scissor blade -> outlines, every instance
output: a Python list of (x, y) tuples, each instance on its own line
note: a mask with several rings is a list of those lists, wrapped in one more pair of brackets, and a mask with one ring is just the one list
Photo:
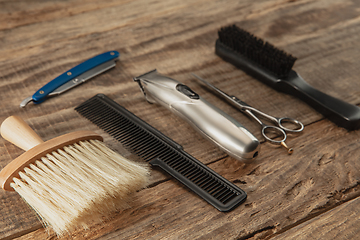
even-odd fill
[(232, 97), (219, 89), (214, 86), (202, 78), (197, 75), (193, 73), (192, 74), (192, 75), (205, 84), (219, 94), (223, 97), (227, 99), (232, 102), (234, 101)]
[(229, 102), (231, 103), (242, 111), (244, 111), (244, 107), (248, 105), (240, 100), (234, 96), (231, 96), (217, 88), (202, 78), (193, 73), (192, 74), (192, 75), (205, 84), (217, 93), (224, 98)]

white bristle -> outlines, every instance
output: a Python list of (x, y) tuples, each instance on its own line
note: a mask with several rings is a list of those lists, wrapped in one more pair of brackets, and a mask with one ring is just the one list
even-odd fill
[(87, 227), (89, 223), (101, 221), (102, 217), (107, 215), (112, 212), (122, 210), (129, 207), (130, 194), (144, 188), (148, 184), (149, 170), (147, 165), (133, 162), (126, 159), (106, 147), (101, 141), (94, 140), (80, 142), (63, 148), (46, 155), (34, 163), (25, 168), (24, 171), (19, 173), (20, 178), (14, 178), (11, 187), (35, 210), (42, 220), (45, 226), (51, 226), (58, 235), (62, 235), (67, 232), (70, 232), (79, 226)]

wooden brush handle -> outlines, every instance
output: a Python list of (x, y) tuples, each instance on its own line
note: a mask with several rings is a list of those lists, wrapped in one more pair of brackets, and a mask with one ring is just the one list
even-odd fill
[(35, 132), (23, 119), (18, 116), (11, 116), (4, 120), (4, 121), (1, 125), (0, 129), (1, 135), (2, 137), (15, 145), (26, 151), (42, 143), (43, 143), (43, 141)]
[(37, 160), (39, 160), (47, 154), (62, 148), (65, 146), (71, 145), (78, 142), (86, 140), (98, 140), (103, 141), (102, 137), (95, 133), (90, 131), (78, 131), (70, 133), (57, 137), (45, 142), (20, 118), (21, 117), (13, 116), (6, 119), (3, 123), (0, 128), (1, 135), (7, 140), (27, 151), (15, 159), (2, 169), (0, 173), (0, 186), (5, 190), (10, 191), (14, 191), (10, 185), (14, 177), (19, 178), (19, 172)]

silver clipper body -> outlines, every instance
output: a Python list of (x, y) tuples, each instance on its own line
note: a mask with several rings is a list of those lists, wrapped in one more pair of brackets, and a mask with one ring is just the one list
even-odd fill
[(188, 122), (193, 128), (228, 154), (233, 157), (239, 160), (249, 160), (255, 158), (258, 154), (260, 146), (258, 139), (251, 134), (247, 129), (234, 119), (224, 112), (211, 104), (197, 94), (185, 85), (175, 80), (160, 74), (155, 69), (140, 76), (134, 78), (134, 81), (138, 82), (140, 88), (148, 102), (160, 104)]

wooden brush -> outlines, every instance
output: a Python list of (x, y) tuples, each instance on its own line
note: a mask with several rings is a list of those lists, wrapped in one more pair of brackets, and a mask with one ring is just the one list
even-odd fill
[(87, 228), (89, 223), (97, 222), (110, 213), (129, 208), (130, 194), (144, 187), (148, 184), (149, 169), (147, 165), (131, 162), (108, 148), (102, 142), (102, 137), (90, 131), (78, 131), (60, 136), (45, 142), (19, 117), (11, 116), (2, 123), (0, 131), (3, 138), (27, 151), (5, 166), (0, 173), (0, 184), (3, 189), (9, 191), (16, 191), (37, 213), (45, 226), (51, 226), (57, 235), (62, 235), (80, 226)]

